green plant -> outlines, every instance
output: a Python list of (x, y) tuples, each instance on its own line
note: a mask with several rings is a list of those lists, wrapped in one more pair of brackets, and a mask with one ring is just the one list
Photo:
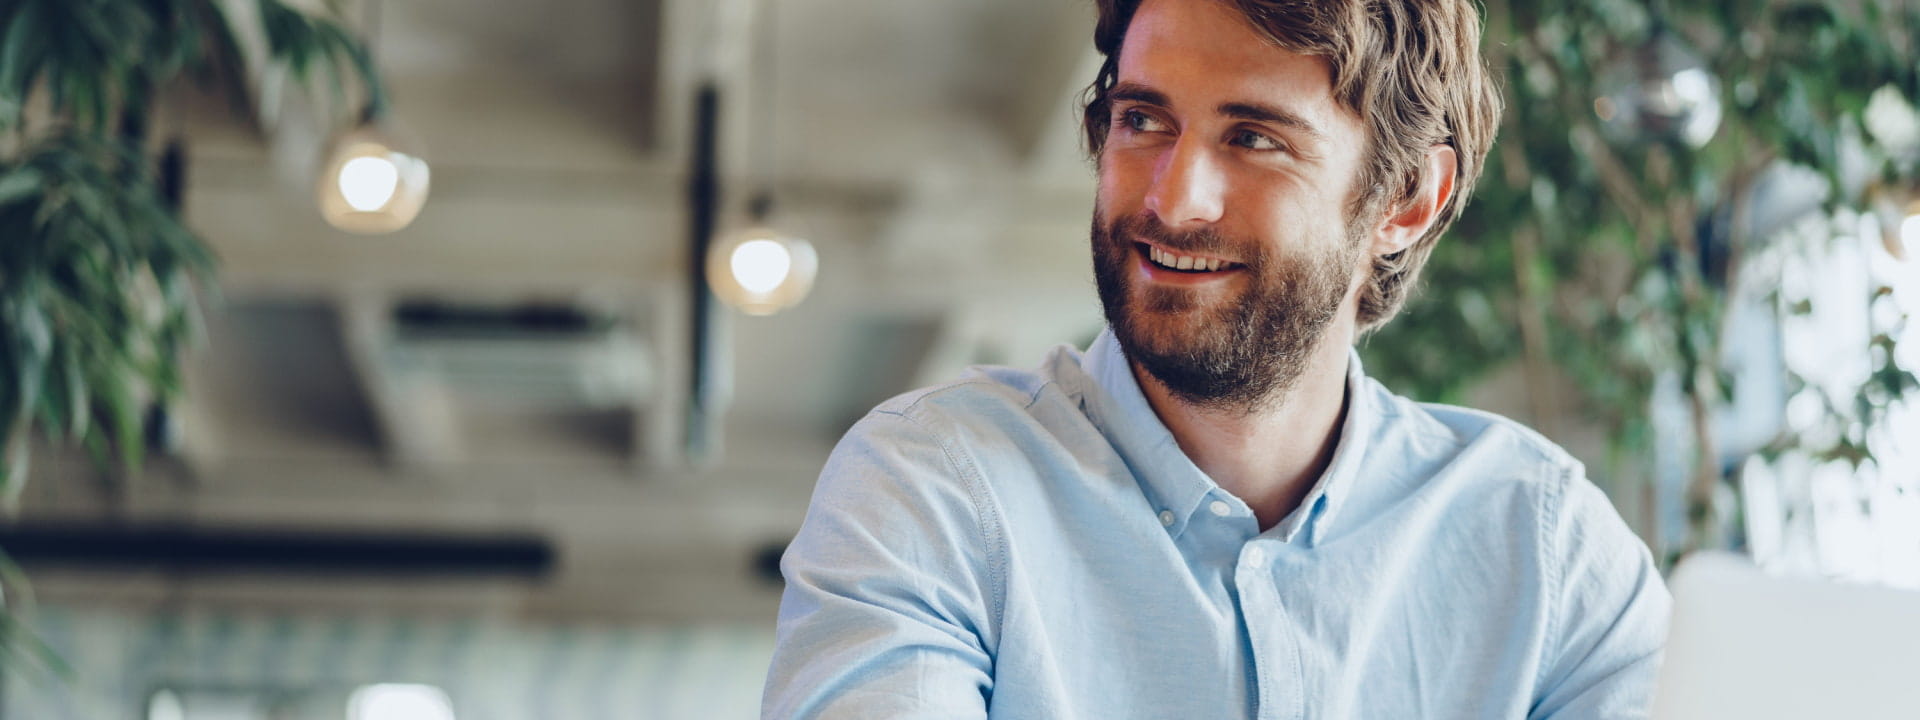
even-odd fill
[[(1844, 8), (1798, 0), (1575, 0), (1544, 4), (1489, 0), (1487, 42), (1493, 65), (1505, 75), (1507, 118), (1469, 212), (1434, 253), (1421, 299), (1365, 346), (1370, 369), (1389, 383), (1425, 399), (1452, 400), (1492, 369), (1519, 361), (1527, 369), (1532, 393), (1548, 392), (1553, 373), (1570, 379), (1579, 397), (1567, 399), (1610, 433), (1610, 474), (1644, 482), (1652, 446), (1648, 403), (1659, 374), (1677, 375), (1691, 415), (1694, 453), (1687, 499), (1689, 538), (1653, 539), (1659, 553), (1724, 543), (1713, 497), (1727, 479), (1717, 458), (1710, 413), (1726, 400), (1720, 344), (1728, 303), (1755, 231), (1743, 226), (1755, 179), (1781, 162), (1812, 168), (1828, 179), (1827, 208), (1865, 207), (1857, 183), (1841, 176), (1842, 137), (1861, 136), (1875, 175), (1890, 183), (1908, 182), (1918, 169), (1857, 131), (1870, 95), (1884, 87), (1920, 99), (1920, 7), (1905, 0), (1864, 0)], [(1602, 118), (1621, 111), (1612, 101), (1655, 61), (1693, 65), (1717, 85), (1710, 96), (1724, 111), (1710, 139)], [(1887, 364), (1875, 382), (1913, 379)], [(1873, 351), (1888, 364), (1891, 352)]]
[(179, 392), (181, 351), (192, 335), (195, 280), (204, 281), (214, 265), (208, 249), (183, 222), (156, 174), (163, 139), (153, 137), (155, 105), (183, 76), (221, 85), (237, 106), (251, 112), (245, 81), (247, 38), (259, 38), (266, 58), (306, 86), (324, 78), (339, 101), (354, 79), (376, 107), (384, 100), (366, 50), (339, 20), (307, 13), (276, 0), (0, 0), (0, 502), (12, 508), (28, 476), (28, 436), (37, 430), (55, 441), (82, 444), (99, 461), (131, 474), (144, 458), (146, 408)]

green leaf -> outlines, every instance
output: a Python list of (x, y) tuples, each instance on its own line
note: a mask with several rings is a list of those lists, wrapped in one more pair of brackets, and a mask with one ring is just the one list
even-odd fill
[(234, 114), (251, 119), (254, 106), (249, 85), (245, 82), (246, 61), (232, 23), (224, 4), (205, 0), (194, 0), (187, 11), (193, 19), (192, 24), (202, 27), (207, 36), (205, 53), (195, 69), (203, 83), (216, 84), (221, 88)]
[(9, 126), (24, 106), (24, 99), (39, 68), (40, 56), (43, 41), (37, 32), (42, 26), (39, 2), (25, 2), (17, 6), (17, 12), (7, 20), (8, 26), (4, 35), (0, 37), (0, 100), (7, 102), (2, 117), (10, 121), (0, 126)]
[(139, 402), (127, 376), (123, 374), (110, 379), (100, 390), (100, 396), (104, 404), (112, 432), (112, 442), (118, 453), (119, 467), (125, 474), (130, 476), (136, 473), (145, 454), (145, 441), (141, 423), (143, 419)]
[(16, 167), (0, 178), (0, 206), (11, 204), (40, 192), (44, 186), (44, 178), (38, 170), (30, 167)]
[(72, 352), (65, 352), (60, 365), (61, 371), (60, 381), (65, 390), (64, 394), (69, 412), (67, 431), (70, 437), (82, 437), (91, 429), (90, 420), (91, 415), (89, 394), (82, 367), (77, 354)]
[[(0, 462), (0, 509), (11, 515), (17, 510), (19, 497), (24, 489), (29, 469), (29, 450), (26, 442), (7, 442), (4, 451), (0, 451), (0, 455), (4, 455), (4, 462)], [(13, 425), (12, 432), (25, 433), (25, 425)], [(6, 425), (11, 423), (0, 423)]]

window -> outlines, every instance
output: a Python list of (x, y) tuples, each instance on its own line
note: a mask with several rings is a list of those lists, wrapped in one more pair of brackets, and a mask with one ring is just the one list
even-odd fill
[(379, 684), (361, 687), (353, 693), (348, 704), (347, 720), (455, 720), (450, 700), (444, 691), (431, 685), (409, 684)]

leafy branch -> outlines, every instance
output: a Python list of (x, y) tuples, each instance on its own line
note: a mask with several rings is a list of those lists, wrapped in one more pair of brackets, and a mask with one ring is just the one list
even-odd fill
[[(1649, 405), (1656, 379), (1671, 372), (1686, 395), (1694, 453), (1687, 496), (1690, 537), (1654, 540), (1654, 544), (1696, 547), (1717, 544), (1724, 523), (1712, 498), (1725, 479), (1710, 421), (1731, 390), (1721, 376), (1721, 340), (1733, 289), (1750, 252), (1772, 228), (1747, 227), (1753, 188), (1763, 173), (1783, 162), (1812, 169), (1827, 181), (1826, 209), (1864, 206), (1858, 184), (1842, 176), (1840, 137), (1857, 134), (1870, 95), (1884, 87), (1920, 99), (1920, 7), (1895, 0), (1866, 0), (1844, 10), (1805, 0), (1580, 0), (1543, 4), (1489, 0), (1486, 44), (1491, 64), (1505, 76), (1507, 117), (1472, 205), (1429, 261), (1423, 298), (1364, 348), (1371, 369), (1391, 385), (1427, 400), (1454, 401), (1492, 369), (1521, 362), (1535, 396), (1549, 392), (1555, 372), (1573, 382), (1572, 407), (1604, 429), (1611, 440), (1607, 473), (1623, 487), (1650, 480), (1653, 439)], [(1656, 128), (1609, 122), (1603, 111), (1623, 82), (1645, 81), (1640, 63), (1663, 43), (1684, 47), (1718, 85), (1711, 98), (1723, 111), (1712, 139), (1699, 142)], [(1890, 183), (1908, 183), (1916, 171), (1866, 140), (1875, 175)], [(1535, 397), (1534, 415), (1549, 416), (1556, 410)], [(1899, 379), (1877, 381), (1891, 393)]]
[(145, 408), (179, 393), (181, 352), (194, 333), (195, 283), (207, 281), (214, 264), (207, 247), (184, 225), (157, 178), (152, 118), (159, 95), (184, 76), (219, 85), (239, 108), (251, 109), (245, 37), (261, 38), (268, 62), (287, 69), (304, 87), (324, 78), (343, 108), (351, 79), (367, 94), (369, 111), (381, 107), (386, 99), (367, 50), (339, 19), (314, 16), (275, 0), (6, 0), (0, 3), (0, 239), (0, 441), (0, 503), (13, 508), (28, 474), (28, 438), (35, 430), (56, 442), (79, 444), (123, 475), (136, 472), (145, 454)]

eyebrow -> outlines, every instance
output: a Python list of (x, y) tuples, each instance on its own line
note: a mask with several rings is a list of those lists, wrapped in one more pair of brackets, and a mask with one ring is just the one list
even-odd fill
[(1218, 113), (1238, 119), (1272, 124), (1297, 130), (1315, 140), (1321, 140), (1322, 133), (1310, 122), (1295, 113), (1276, 107), (1258, 103), (1230, 102), (1221, 104), (1218, 108)]
[[(1323, 134), (1316, 126), (1296, 113), (1270, 105), (1251, 102), (1227, 102), (1218, 106), (1217, 110), (1220, 114), (1237, 119), (1267, 123), (1296, 130), (1315, 140), (1323, 139)], [(1168, 108), (1172, 103), (1166, 94), (1141, 84), (1132, 82), (1120, 82), (1109, 92), (1112, 99)]]
[(1167, 95), (1142, 84), (1131, 82), (1120, 82), (1114, 86), (1110, 92), (1110, 97), (1114, 99), (1164, 107), (1172, 105)]

